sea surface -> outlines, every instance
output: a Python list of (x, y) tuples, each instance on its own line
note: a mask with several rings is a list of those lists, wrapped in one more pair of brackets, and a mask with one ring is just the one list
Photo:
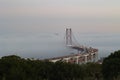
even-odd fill
[[(77, 51), (66, 47), (65, 38), (65, 34), (61, 33), (41, 33), (33, 34), (35, 33), (28, 34), (24, 34), (20, 33), (18, 34), (13, 34), (1, 35), (0, 38), (0, 57), (10, 55), (17, 55), (26, 58), (40, 58), (38, 59), (50, 58), (55, 57), (68, 55), (72, 53), (77, 53)], [(117, 50), (120, 50), (120, 34), (118, 33), (111, 34), (107, 33), (108, 34), (102, 33), (93, 33), (87, 34), (89, 33), (84, 34), (79, 33), (75, 33), (73, 39), (73, 43), (86, 46), (86, 47), (90, 47), (97, 48), (99, 51), (99, 58), (108, 56), (111, 53)]]

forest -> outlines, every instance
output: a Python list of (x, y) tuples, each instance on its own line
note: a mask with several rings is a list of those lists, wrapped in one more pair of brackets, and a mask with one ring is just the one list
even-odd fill
[(0, 58), (0, 80), (120, 80), (120, 50), (119, 50), (112, 53), (107, 57), (104, 59), (102, 64), (94, 63), (80, 64), (82, 65), (67, 63), (61, 61), (55, 62), (57, 63), (50, 62), (47, 60), (39, 60), (27, 58), (28, 59), (22, 58), (16, 55), (12, 55), (6, 56)]

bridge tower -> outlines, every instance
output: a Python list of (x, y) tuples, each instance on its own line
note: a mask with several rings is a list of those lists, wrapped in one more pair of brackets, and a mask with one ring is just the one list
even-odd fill
[[(66, 38), (65, 36), (66, 40), (66, 46), (70, 48), (78, 51), (78, 53), (83, 52), (85, 48), (83, 47), (85, 46), (81, 46), (78, 42), (73, 42), (73, 40), (77, 41), (74, 36), (72, 32), (72, 29), (70, 28), (66, 28)], [(77, 44), (76, 45), (76, 43), (77, 43)]]
[(66, 46), (72, 46), (72, 32), (71, 28), (66, 28)]

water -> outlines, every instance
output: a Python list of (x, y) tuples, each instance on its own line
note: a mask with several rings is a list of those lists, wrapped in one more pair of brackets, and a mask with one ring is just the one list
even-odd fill
[[(65, 35), (62, 33), (40, 33), (30, 34), (18, 33), (20, 34), (16, 34), (0, 36), (0, 56), (4, 56), (11, 55), (15, 54), (16, 55), (27, 58), (41, 58), (39, 59), (54, 57), (58, 56), (62, 56), (67, 55), (73, 53), (77, 53), (77, 51), (76, 50), (72, 50), (66, 47), (65, 42)], [(87, 34), (75, 33), (74, 36), (75, 36), (77, 41), (82, 45), (88, 46), (89, 47), (93, 47), (99, 49), (99, 57), (104, 57), (109, 55), (110, 53), (120, 49), (120, 34)]]
[(83, 34), (82, 36), (81, 34), (79, 41), (80, 39), (81, 43), (85, 44), (83, 45), (91, 46), (95, 48), (98, 48), (99, 50), (99, 57), (105, 57), (109, 55), (111, 53), (117, 50), (120, 50), (120, 34)]

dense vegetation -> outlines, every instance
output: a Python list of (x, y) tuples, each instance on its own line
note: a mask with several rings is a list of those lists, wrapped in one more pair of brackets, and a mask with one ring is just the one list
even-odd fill
[(13, 55), (9, 56), (2, 57), (0, 60), (0, 80), (102, 80), (102, 76), (103, 76), (105, 80), (117, 80), (119, 75), (120, 75), (120, 51), (115, 51), (117, 52), (113, 53), (104, 60), (102, 66), (101, 64), (93, 63), (89, 63), (80, 65), (67, 63), (59, 61), (60, 62), (53, 63), (45, 60), (41, 60), (25, 59), (18, 56)]
[(110, 55), (106, 58), (104, 60), (102, 65), (102, 69), (103, 75), (106, 80), (120, 80), (120, 50), (118, 51), (113, 52), (115, 53), (111, 53), (111, 55)]
[(84, 78), (88, 77), (92, 80), (94, 79), (92, 78), (99, 78), (100, 73), (101, 69), (101, 65), (94, 63), (89, 63), (85, 65), (69, 64), (71, 63), (59, 62), (54, 63), (47, 61), (35, 60), (27, 59), (23, 59), (18, 56), (13, 55), (11, 56), (6, 56), (1, 58), (0, 61), (0, 80), (84, 80)]

